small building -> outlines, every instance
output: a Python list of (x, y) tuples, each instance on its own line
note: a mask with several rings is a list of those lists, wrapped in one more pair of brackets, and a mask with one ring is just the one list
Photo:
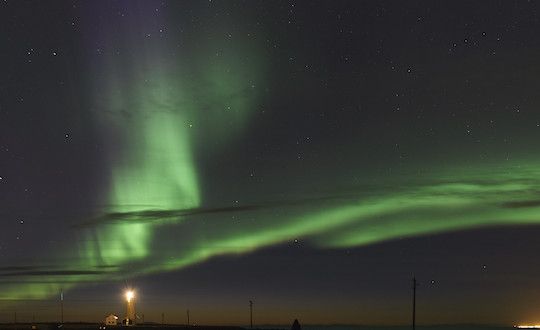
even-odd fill
[(105, 325), (109, 326), (113, 326), (118, 325), (118, 316), (117, 316), (113, 314), (109, 314), (105, 319)]

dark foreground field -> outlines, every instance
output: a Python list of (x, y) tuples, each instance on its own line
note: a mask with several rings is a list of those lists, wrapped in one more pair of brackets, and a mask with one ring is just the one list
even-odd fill
[[(98, 330), (104, 325), (97, 323), (68, 323), (61, 325), (54, 323), (18, 323), (16, 324), (13, 323), (9, 324), (0, 324), (0, 330), (68, 330)], [(158, 329), (175, 330), (246, 330), (245, 328), (232, 326), (196, 326), (174, 325), (150, 324), (144, 324), (142, 325), (137, 325), (128, 327), (120, 326), (108, 326), (107, 329), (116, 329), (120, 330), (129, 328), (135, 330), (156, 330)]]

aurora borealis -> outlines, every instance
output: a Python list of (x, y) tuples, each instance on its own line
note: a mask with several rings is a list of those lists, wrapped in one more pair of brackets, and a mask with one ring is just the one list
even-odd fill
[[(150, 320), (167, 310), (172, 322), (183, 322), (183, 315), (172, 308), (195, 310), (201, 324), (245, 324), (244, 304), (253, 298), (260, 312), (257, 323), (278, 324), (299, 317), (308, 323), (407, 324), (410, 279), (413, 272), (421, 282), (420, 319), (424, 324), (472, 322), (506, 324), (519, 321), (537, 322), (538, 291), (536, 258), (540, 203), (539, 123), (537, 9), (532, 3), (421, 3), (249, 1), (73, 1), (28, 3), (4, 1), (0, 15), (5, 38), (2, 48), (4, 80), (0, 92), (0, 197), (3, 227), (0, 233), (0, 322), (10, 321), (14, 310), (24, 319), (24, 308), (46, 320), (56, 320), (58, 293), (65, 293), (68, 320), (92, 320), (119, 308), (118, 293), (127, 285), (140, 293), (140, 306)], [(516, 297), (526, 295), (528, 304)]]

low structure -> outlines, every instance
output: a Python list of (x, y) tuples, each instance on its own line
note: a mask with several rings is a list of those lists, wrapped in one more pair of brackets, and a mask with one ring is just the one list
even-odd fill
[(118, 316), (117, 316), (113, 314), (109, 314), (105, 319), (105, 325), (109, 326), (113, 326), (118, 325)]
[(291, 330), (301, 330), (301, 326), (298, 320), (296, 319), (295, 319), (291, 327)]

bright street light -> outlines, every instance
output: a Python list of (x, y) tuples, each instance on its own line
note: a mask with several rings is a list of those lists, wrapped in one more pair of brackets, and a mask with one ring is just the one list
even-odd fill
[(134, 292), (132, 290), (128, 290), (126, 293), (126, 298), (129, 303), (134, 296)]

